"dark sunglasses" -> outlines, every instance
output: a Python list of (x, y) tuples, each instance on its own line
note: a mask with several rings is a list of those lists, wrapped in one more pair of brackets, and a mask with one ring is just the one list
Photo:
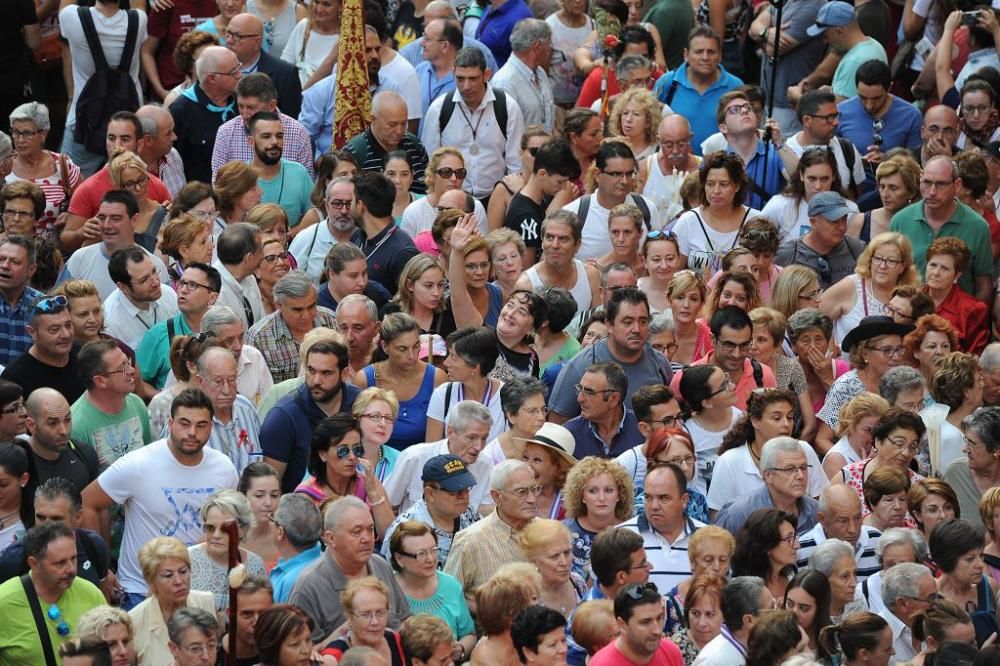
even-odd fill
[(453, 169), (449, 167), (443, 167), (436, 170), (435, 173), (442, 178), (449, 179), (455, 176), (462, 180), (464, 180), (469, 172), (464, 168)]
[(33, 308), (34, 313), (50, 314), (59, 312), (63, 309), (67, 307), (68, 303), (66, 296), (62, 295), (47, 297), (41, 299), (36, 302)]
[(642, 600), (649, 591), (659, 596), (659, 592), (657, 587), (653, 582), (648, 582), (643, 584), (633, 584), (626, 586), (623, 590), (626, 595), (631, 599), (637, 601)]
[(347, 458), (352, 452), (358, 458), (362, 458), (364, 454), (364, 446), (360, 443), (351, 446), (345, 445), (341, 445), (336, 448), (335, 453), (338, 459), (342, 460)]

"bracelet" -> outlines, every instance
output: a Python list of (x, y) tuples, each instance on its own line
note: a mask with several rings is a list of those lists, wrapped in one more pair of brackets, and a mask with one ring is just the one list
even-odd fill
[(384, 494), (378, 501), (374, 502), (369, 502), (369, 506), (372, 507), (380, 506), (386, 502), (386, 497)]

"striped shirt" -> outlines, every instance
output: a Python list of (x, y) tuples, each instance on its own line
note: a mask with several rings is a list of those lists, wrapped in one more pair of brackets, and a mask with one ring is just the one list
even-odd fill
[[(241, 116), (236, 116), (221, 125), (217, 131), (211, 162), (212, 179), (214, 183), (216, 173), (225, 164), (232, 161), (251, 162), (254, 157), (253, 145), (248, 139), (246, 126)], [(311, 140), (307, 131), (297, 120), (278, 111), (284, 134), (282, 156), (286, 160), (302, 164), (308, 171), (310, 178), (315, 178), (313, 151)]]
[(65, 156), (65, 162), (68, 187), (63, 182), (62, 176), (61, 157), (59, 153), (50, 152), (49, 153), (55, 161), (55, 173), (49, 176), (35, 179), (26, 179), (18, 176), (13, 172), (6, 177), (6, 183), (12, 183), (21, 180), (26, 180), (40, 187), (45, 195), (46, 205), (45, 209), (37, 224), (38, 234), (50, 240), (57, 241), (57, 234), (55, 224), (64, 201), (68, 207), (67, 194), (67, 189), (71, 192), (82, 182), (81, 171), (68, 155)]
[(444, 567), (444, 572), (450, 574), (460, 582), (464, 591), (469, 594), (480, 585), (490, 579), (502, 565), (526, 560), (519, 541), (520, 533), (500, 519), (498, 512), (494, 511), (488, 516), (465, 529), (459, 531), (454, 538), (449, 556)]
[(241, 395), (237, 395), (232, 408), (232, 418), (228, 424), (223, 424), (217, 416), (213, 416), (213, 426), (207, 445), (228, 457), (233, 463), (239, 475), (252, 462), (261, 460), (262, 450), (260, 439), (261, 423), (256, 408), (252, 402)]
[(16, 358), (29, 349), (33, 343), (32, 339), (27, 330), (27, 324), (31, 315), (33, 302), (45, 294), (26, 285), (18, 302), (14, 304), (9, 304), (4, 296), (0, 295), (0, 365), (7, 366)]
[(183, 162), (181, 156), (175, 148), (171, 148), (170, 152), (160, 161), (159, 166), (153, 164), (151, 173), (159, 177), (170, 193), (171, 197), (176, 197), (179, 192), (187, 183)]
[[(345, 145), (344, 149), (359, 159), (359, 170), (367, 172), (383, 172), (387, 150), (376, 140), (370, 127), (362, 133), (355, 136)], [(418, 194), (426, 194), (426, 187), (424, 181), (424, 175), (428, 160), (427, 152), (417, 136), (408, 132), (403, 136), (397, 149), (406, 152), (412, 170), (413, 180), (410, 190)]]
[(692, 574), (688, 553), (688, 546), (691, 535), (706, 524), (690, 518), (685, 518), (684, 529), (675, 541), (671, 543), (662, 535), (655, 531), (649, 523), (645, 514), (641, 514), (617, 526), (639, 533), (643, 539), (646, 556), (651, 568), (649, 580), (655, 584), (662, 595), (669, 591)]
[[(260, 351), (271, 371), (273, 381), (277, 383), (297, 376), (300, 364), (299, 343), (293, 336), (287, 325), (282, 318), (280, 312), (274, 312), (253, 325), (247, 333), (246, 344)], [(326, 308), (319, 306), (313, 327), (326, 327), (336, 329), (336, 320), (333, 312)]]
[[(857, 564), (856, 573), (858, 583), (879, 572), (882, 568), (876, 554), (876, 544), (881, 532), (874, 527), (863, 525), (855, 548), (855, 556)], [(808, 560), (818, 545), (822, 543), (828, 538), (821, 523), (817, 523), (812, 529), (800, 536), (796, 565), (800, 571), (808, 567)]]

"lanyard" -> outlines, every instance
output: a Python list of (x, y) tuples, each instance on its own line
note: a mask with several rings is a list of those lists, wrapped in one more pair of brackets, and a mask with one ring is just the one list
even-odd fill
[(380, 247), (390, 239), (397, 231), (398, 227), (393, 226), (393, 227), (376, 245), (365, 257), (366, 261), (367, 261), (378, 251)]
[[(493, 388), (492, 379), (488, 379), (487, 384), (482, 401), (482, 404), (488, 407), (492, 396)], [(465, 401), (464, 392), (464, 387), (460, 382), (459, 386), (458, 397), (458, 402)]]
[(743, 644), (733, 636), (726, 625), (723, 625), (721, 631), (723, 638), (735, 647), (741, 656), (746, 657), (747, 651)]

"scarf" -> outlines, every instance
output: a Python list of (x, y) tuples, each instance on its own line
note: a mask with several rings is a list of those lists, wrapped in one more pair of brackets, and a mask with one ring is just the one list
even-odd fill
[[(987, 122), (983, 128), (977, 131), (971, 128), (964, 117), (960, 117), (959, 122), (959, 128), (961, 132), (965, 134), (969, 141), (976, 146), (985, 146), (991, 141), (991, 137), (1000, 125), (1000, 117), (996, 109), (992, 109)], [(966, 144), (966, 148), (973, 147)]]
[(224, 123), (229, 119), (236, 116), (235, 98), (231, 99), (228, 105), (224, 106), (219, 106), (214, 104), (204, 95), (204, 99), (200, 99), (196, 91), (197, 84), (184, 89), (181, 95), (189, 99), (196, 104), (202, 104), (210, 111), (221, 114), (221, 122)]

